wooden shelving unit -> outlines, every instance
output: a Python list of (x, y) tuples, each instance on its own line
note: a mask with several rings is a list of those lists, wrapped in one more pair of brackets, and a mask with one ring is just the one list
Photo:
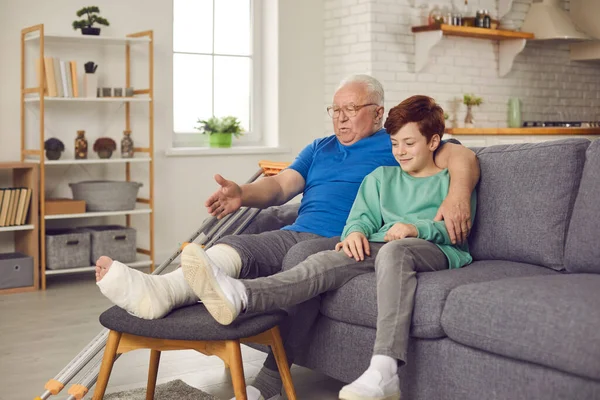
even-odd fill
[[(154, 121), (154, 92), (153, 88), (154, 74), (153, 31), (138, 32), (122, 37), (89, 36), (81, 35), (53, 35), (45, 33), (44, 24), (21, 29), (21, 160), (38, 164), (40, 173), (39, 223), (35, 223), (36, 236), (39, 228), (40, 265), (39, 272), (41, 289), (46, 289), (46, 275), (53, 275), (92, 271), (94, 266), (84, 266), (68, 270), (46, 271), (46, 253), (45, 242), (46, 220), (85, 218), (104, 216), (125, 216), (127, 227), (131, 226), (131, 215), (142, 214), (149, 217), (149, 248), (136, 247), (140, 259), (131, 265), (135, 267), (149, 267), (153, 271), (155, 258), (154, 245)], [(75, 52), (78, 46), (85, 48), (90, 46), (113, 45), (123, 46), (125, 51), (125, 87), (131, 87), (131, 46), (148, 46), (148, 88), (136, 89), (133, 97), (95, 98), (72, 98), (50, 97), (44, 95), (46, 77), (42, 70), (37, 70), (40, 81), (34, 86), (27, 86), (25, 76), (25, 66), (34, 60), (26, 60), (26, 43), (33, 43), (39, 47), (39, 59), (44, 60), (46, 44), (64, 45)], [(66, 159), (54, 161), (47, 161), (44, 155), (46, 102), (61, 103), (80, 102), (92, 106), (99, 103), (125, 103), (125, 123), (123, 129), (131, 130), (131, 103), (148, 103), (148, 147), (134, 147), (136, 157), (132, 159), (91, 159), (84, 160)], [(56, 165), (70, 165), (111, 164), (120, 163), (125, 166), (125, 181), (131, 181), (131, 163), (148, 163), (149, 198), (137, 198), (136, 210), (114, 212), (52, 215), (45, 215), (46, 169)], [(27, 105), (39, 107), (38, 148), (26, 148), (26, 124), (25, 113)], [(38, 202), (36, 200), (36, 215)]]
[(34, 281), (32, 286), (4, 289), (0, 289), (0, 294), (6, 294), (24, 292), (38, 290), (40, 286), (39, 273), (39, 246), (38, 242), (39, 234), (38, 211), (38, 165), (33, 163), (13, 162), (0, 163), (0, 170), (8, 170), (12, 171), (12, 183), (14, 187), (26, 187), (32, 189), (31, 202), (27, 218), (25, 225), (16, 226), (0, 227), (0, 235), (8, 235), (11, 231), (14, 236), (14, 243), (15, 251), (25, 254), (33, 258), (34, 270)]
[(447, 25), (442, 23), (441, 25), (432, 25), (412, 27), (412, 31), (415, 35), (415, 68), (417, 72), (422, 70), (425, 66), (428, 60), (431, 49), (441, 41), (444, 36), (449, 36), (499, 41), (499, 63), (498, 68), (499, 76), (504, 76), (511, 70), (515, 58), (524, 48), (527, 40), (535, 38), (532, 33), (483, 28)]

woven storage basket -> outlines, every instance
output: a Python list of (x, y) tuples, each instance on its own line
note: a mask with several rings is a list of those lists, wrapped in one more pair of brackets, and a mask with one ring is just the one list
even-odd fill
[(90, 233), (88, 232), (71, 229), (59, 229), (55, 230), (46, 230), (46, 268), (51, 270), (75, 268), (80, 267), (90, 267)]
[(90, 261), (94, 265), (100, 256), (106, 256), (124, 263), (136, 261), (136, 230), (132, 228), (116, 225), (106, 225), (104, 226), (90, 226), (80, 229), (87, 232), (91, 235), (91, 248)]
[(116, 211), (131, 210), (135, 208), (136, 200), (139, 189), (143, 183), (120, 181), (84, 181), (82, 182), (69, 184), (73, 193), (73, 200), (86, 200), (86, 211)]

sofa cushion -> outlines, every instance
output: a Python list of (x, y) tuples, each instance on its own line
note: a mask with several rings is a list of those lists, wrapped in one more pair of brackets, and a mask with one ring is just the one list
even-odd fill
[(481, 177), (478, 187), (478, 201), (473, 230), (470, 236), (470, 250), (474, 260), (493, 260), (500, 259), (546, 266), (558, 270), (563, 269), (563, 255), (567, 226), (575, 199), (585, 159), (585, 151), (590, 142), (585, 139), (564, 139), (550, 142), (493, 146), (481, 149), (477, 153), (481, 169)]
[(441, 320), (443, 328), (449, 338), (459, 343), (496, 354), (542, 365), (584, 377), (600, 380), (600, 276), (593, 274), (560, 274), (556, 276), (542, 276), (522, 278), (513, 278), (461, 286), (451, 291), (446, 302)]
[(600, 200), (600, 140), (596, 140), (591, 144), (586, 152), (586, 159), (577, 197), (570, 222), (565, 251), (565, 263), (566, 269), (572, 272), (591, 272), (600, 273), (600, 247), (598, 243), (598, 232), (600, 232), (600, 214), (598, 205)]
[[(477, 282), (482, 282), (510, 277), (516, 277), (555, 274), (557, 273), (547, 268), (533, 265), (502, 261), (478, 261), (468, 266), (458, 269), (431, 272), (417, 273), (418, 280), (411, 331), (412, 337), (425, 338), (441, 338), (446, 336), (441, 325), (440, 320), (446, 298), (451, 290), (461, 285)], [(341, 288), (325, 295), (321, 308), (321, 313), (330, 318), (338, 321), (375, 328), (377, 317), (376, 288), (375, 273), (370, 273), (356, 277)]]

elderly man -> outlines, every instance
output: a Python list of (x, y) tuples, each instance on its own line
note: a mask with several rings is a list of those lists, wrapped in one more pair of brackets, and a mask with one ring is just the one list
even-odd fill
[[(221, 239), (206, 252), (211, 260), (228, 275), (235, 278), (249, 279), (270, 275), (280, 271), (284, 263), (291, 267), (311, 254), (334, 248), (339, 239), (362, 180), (379, 166), (398, 165), (392, 154), (390, 139), (383, 128), (384, 94), (381, 84), (375, 79), (366, 75), (354, 75), (343, 81), (333, 97), (333, 103), (327, 110), (333, 121), (335, 135), (316, 140), (302, 150), (291, 166), (276, 176), (266, 178), (241, 186), (218, 175), (214, 176), (220, 187), (205, 203), (210, 214), (221, 218), (237, 210), (242, 206), (264, 208), (285, 203), (299, 194), (303, 195), (296, 222), (279, 230), (252, 235), (227, 236)], [(149, 276), (106, 257), (100, 257), (96, 269), (97, 283), (103, 293), (116, 304), (137, 316), (150, 319), (162, 317), (175, 308), (195, 302), (197, 298), (185, 280), (181, 269), (162, 276)], [(444, 219), (453, 243), (465, 241), (470, 229), (470, 196), (480, 175), (475, 153), (459, 145), (445, 142), (435, 154), (435, 162), (439, 168), (448, 168), (451, 178), (449, 193), (439, 209), (435, 219)], [(252, 386), (248, 388), (249, 400), (270, 398), (280, 392), (281, 383), (274, 360), (270, 354)], [(293, 312), (304, 328), (310, 327), (318, 314), (318, 301), (309, 301), (298, 306)], [(282, 330), (290, 363), (294, 359), (293, 351), (306, 335), (291, 327), (294, 322), (293, 317)]]

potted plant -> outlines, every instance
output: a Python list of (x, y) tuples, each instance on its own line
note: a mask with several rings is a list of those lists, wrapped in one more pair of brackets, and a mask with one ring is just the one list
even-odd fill
[(102, 137), (104, 138), (99, 138), (95, 141), (93, 146), (93, 150), (98, 153), (99, 158), (106, 159), (110, 158), (112, 156), (112, 152), (116, 150), (116, 143), (113, 139), (106, 137)]
[(463, 102), (467, 107), (467, 113), (465, 119), (465, 127), (470, 128), (474, 127), (475, 121), (473, 117), (472, 111), (472, 107), (482, 105), (483, 101), (481, 97), (478, 97), (473, 94), (464, 94), (463, 98)]
[(56, 138), (48, 138), (44, 144), (44, 148), (46, 152), (46, 157), (50, 160), (58, 160), (61, 156), (61, 155), (65, 148), (63, 142)]
[(91, 6), (89, 7), (85, 7), (79, 10), (76, 14), (79, 18), (85, 15), (88, 17), (86, 19), (76, 20), (72, 24), (74, 30), (81, 29), (82, 34), (87, 35), (96, 35), (96, 36), (100, 34), (100, 28), (93, 27), (93, 23), (97, 23), (101, 25), (109, 26), (109, 22), (104, 18), (96, 14), (100, 12), (98, 6)]
[(201, 124), (200, 126), (195, 128), (202, 132), (204, 134), (209, 134), (209, 139), (210, 147), (223, 148), (227, 148), (231, 147), (232, 140), (232, 136), (238, 137), (242, 135), (242, 131), (241, 122), (236, 117), (228, 116), (220, 118), (214, 116), (206, 120), (198, 120), (197, 122)]

